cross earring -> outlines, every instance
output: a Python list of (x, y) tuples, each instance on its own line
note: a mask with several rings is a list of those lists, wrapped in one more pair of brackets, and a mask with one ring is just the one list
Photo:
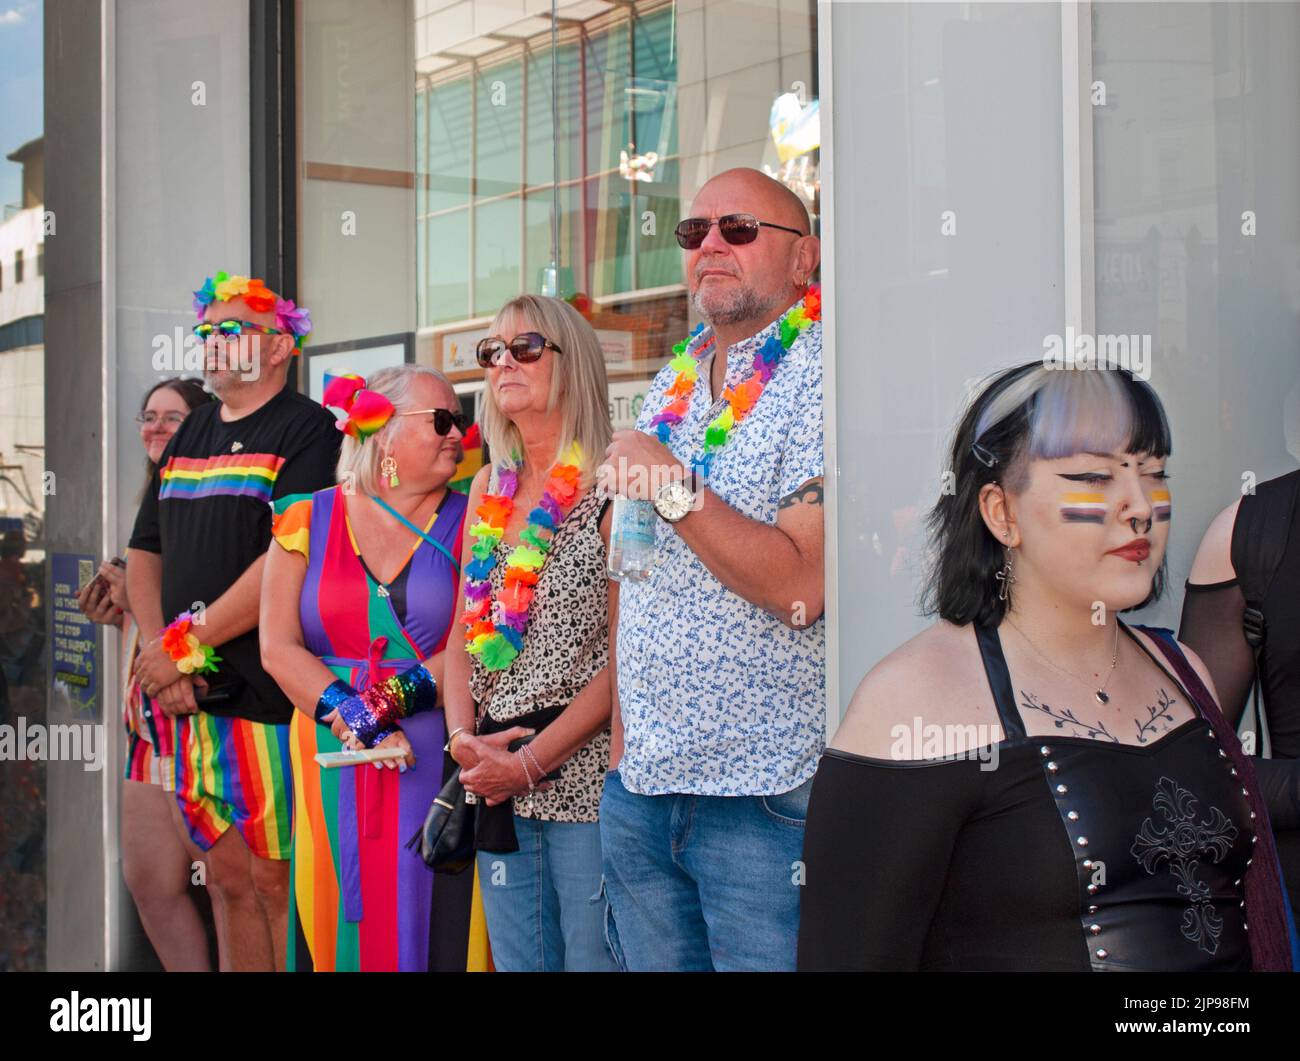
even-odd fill
[(1009, 548), (1007, 549), (1003, 567), (995, 573), (995, 578), (999, 584), (999, 600), (1003, 602), (1008, 600), (1010, 593), (1010, 587), (1016, 580)]

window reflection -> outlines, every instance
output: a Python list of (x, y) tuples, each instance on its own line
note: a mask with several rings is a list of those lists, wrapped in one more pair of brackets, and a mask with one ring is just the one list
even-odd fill
[(434, 362), (468, 383), (476, 374), (465, 356), (484, 318), (517, 292), (554, 293), (580, 301), (609, 349), (611, 414), (617, 426), (631, 426), (646, 383), (690, 325), (680, 251), (671, 232), (696, 188), (715, 173), (734, 165), (762, 166), (796, 190), (817, 215), (819, 123), (815, 81), (815, 4), (765, 2), (704, 4), (643, 1), (634, 3), (560, 3), (553, 53), (549, 4), (416, 3), (417, 318)]
[(46, 907), (45, 867), (46, 791), (45, 762), (29, 760), (16, 746), (28, 728), (46, 722), (45, 638), (44, 323), (44, 244), (45, 240), (42, 39), (42, 5), (25, 5), (23, 15), (8, 22), (0, 46), (0, 97), (7, 101), (0, 116), (0, 501), (0, 726), (5, 728), (5, 754), (0, 771), (0, 971), (40, 970), (45, 967)]
[[(302, 261), (300, 294), (316, 310), (317, 344), (352, 341), (411, 328), (416, 360), (446, 370), (466, 397), (482, 384), (471, 352), (499, 305), (521, 292), (554, 293), (580, 304), (605, 343), (614, 424), (631, 427), (646, 383), (692, 325), (674, 226), (701, 183), (734, 165), (764, 168), (801, 194), (817, 222), (819, 194), (815, 3), (810, 0), (557, 2), (554, 27), (551, 0), (414, 0), (411, 22), (396, 4), (350, 9), (304, 5), (302, 46)], [(356, 230), (335, 234), (352, 211)]]

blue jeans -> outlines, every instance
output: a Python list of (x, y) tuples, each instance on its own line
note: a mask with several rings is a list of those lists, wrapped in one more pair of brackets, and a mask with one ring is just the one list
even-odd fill
[(795, 970), (804, 827), (812, 781), (780, 795), (737, 797), (682, 795), (643, 796), (626, 791), (616, 770), (608, 772), (599, 814), (605, 883), (611, 913), (610, 942), (622, 967), (634, 971), (791, 971)]
[(494, 966), (502, 972), (618, 971), (605, 934), (606, 901), (601, 887), (601, 853), (598, 823), (566, 823), (522, 818), (517, 815), (513, 818), (520, 850), (513, 853), (477, 852), (478, 873)]

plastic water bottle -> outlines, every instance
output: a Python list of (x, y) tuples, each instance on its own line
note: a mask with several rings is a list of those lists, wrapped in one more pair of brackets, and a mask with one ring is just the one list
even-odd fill
[(608, 574), (611, 579), (622, 582), (639, 582), (649, 578), (655, 557), (655, 540), (658, 518), (652, 502), (618, 496), (614, 499), (612, 509), (610, 546), (608, 556)]

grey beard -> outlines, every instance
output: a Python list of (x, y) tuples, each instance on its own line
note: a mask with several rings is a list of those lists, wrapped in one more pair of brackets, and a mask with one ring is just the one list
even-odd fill
[(698, 288), (691, 296), (691, 304), (703, 320), (711, 326), (726, 326), (760, 318), (769, 314), (776, 306), (776, 300), (763, 300), (752, 288), (742, 287), (731, 296), (725, 299), (721, 305), (715, 303), (711, 309), (703, 305)]
[(244, 375), (237, 366), (234, 370), (214, 371), (204, 370), (203, 376), (209, 390), (223, 400), (228, 396), (248, 384)]

